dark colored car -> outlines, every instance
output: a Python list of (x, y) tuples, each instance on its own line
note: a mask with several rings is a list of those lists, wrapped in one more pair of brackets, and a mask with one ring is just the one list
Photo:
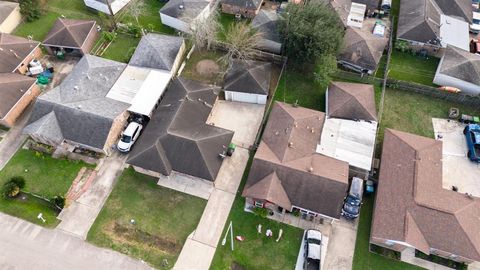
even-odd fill
[(468, 150), (467, 156), (471, 161), (480, 163), (480, 125), (476, 124), (470, 124), (465, 127), (464, 132), (466, 139)]

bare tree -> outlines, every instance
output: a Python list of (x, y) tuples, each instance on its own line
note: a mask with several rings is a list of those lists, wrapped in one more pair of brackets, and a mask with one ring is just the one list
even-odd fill
[(205, 49), (210, 50), (212, 45), (217, 39), (218, 32), (221, 28), (219, 20), (219, 12), (217, 6), (219, 2), (218, 0), (211, 9), (212, 11), (209, 17), (205, 18), (199, 18), (195, 20), (192, 24), (192, 31), (189, 37), (196, 48), (201, 49)]
[(243, 59), (243, 60), (250, 59), (254, 58), (259, 50), (255, 49), (260, 46), (259, 45), (262, 37), (261, 33), (252, 28), (250, 24), (244, 21), (232, 24), (225, 32), (225, 38), (224, 45), (227, 50), (227, 54), (223, 58), (228, 61), (234, 58)]
[(129, 14), (134, 17), (138, 26), (140, 26), (138, 18), (145, 12), (145, 4), (143, 0), (135, 0), (134, 2), (129, 5)]

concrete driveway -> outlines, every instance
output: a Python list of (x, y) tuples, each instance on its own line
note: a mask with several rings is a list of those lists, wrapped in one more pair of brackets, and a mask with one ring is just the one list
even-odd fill
[(332, 227), (331, 233), (330, 233), (327, 251), (325, 261), (322, 269), (329, 270), (348, 270), (352, 269), (353, 258), (356, 240), (357, 231), (358, 223), (358, 217), (354, 222), (346, 220), (342, 219), (333, 222)]
[(63, 270), (67, 269), (71, 270), (98, 269), (119, 269), (132, 270), (153, 269), (144, 263), (114, 251), (97, 247), (67, 233), (57, 230), (50, 230), (23, 220), (0, 213), (0, 269), (5, 270), (25, 270), (29, 269), (48, 270)]
[(234, 102), (222, 100), (217, 100), (206, 123), (234, 131), (234, 135), (232, 142), (241, 147), (246, 148), (251, 147), (254, 143), (264, 116), (265, 109), (265, 105), (251, 104), (250, 103)]
[(451, 190), (455, 185), (460, 193), (469, 193), (476, 197), (480, 197), (480, 164), (470, 161), (467, 156), (468, 149), (463, 131), (465, 125), (456, 121), (449, 121), (446, 119), (441, 119), (434, 118), (432, 119), (435, 135), (435, 137), (443, 142), (443, 160), (442, 158), (443, 176), (442, 182), (443, 184), (443, 188)]
[[(303, 240), (300, 246), (299, 254), (298, 255), (295, 270), (304, 270), (303, 265), (304, 267), (305, 257), (305, 240)], [(322, 234), (321, 258), (321, 262), (320, 269), (325, 269), (324, 267), (328, 244), (329, 242), (329, 237), (325, 235)], [(306, 238), (305, 237), (305, 235), (306, 231), (305, 230), (302, 239)]]

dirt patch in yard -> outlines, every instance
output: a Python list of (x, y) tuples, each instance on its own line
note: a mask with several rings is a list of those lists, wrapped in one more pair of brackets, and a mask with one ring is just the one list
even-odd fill
[(117, 222), (112, 222), (114, 223), (109, 224), (106, 230), (111, 236), (114, 239), (122, 243), (132, 244), (136, 245), (140, 245), (148, 248), (155, 249), (168, 254), (172, 255), (177, 254), (181, 251), (182, 245), (176, 241), (171, 239), (160, 237), (141, 230), (135, 227), (135, 225), (123, 225)]
[(206, 59), (199, 61), (196, 65), (196, 72), (201, 75), (207, 77), (212, 78), (218, 74), (220, 69), (218, 63), (213, 60), (207, 59)]

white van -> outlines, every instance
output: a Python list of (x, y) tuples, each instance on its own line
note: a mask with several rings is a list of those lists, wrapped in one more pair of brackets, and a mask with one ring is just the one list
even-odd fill
[(121, 152), (128, 153), (135, 142), (138, 138), (143, 127), (141, 124), (134, 122), (130, 122), (127, 127), (122, 133), (121, 137), (117, 145), (117, 149)]

